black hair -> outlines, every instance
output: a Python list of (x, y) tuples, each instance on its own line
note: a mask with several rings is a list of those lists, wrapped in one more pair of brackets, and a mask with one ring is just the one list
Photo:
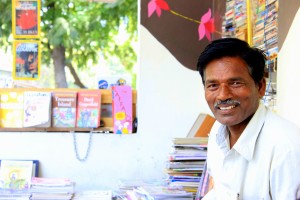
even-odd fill
[(266, 56), (263, 51), (259, 49), (254, 47), (250, 47), (248, 43), (242, 40), (235, 38), (223, 38), (212, 41), (209, 45), (207, 45), (203, 52), (199, 56), (197, 65), (197, 69), (201, 75), (203, 84), (204, 84), (204, 72), (206, 67), (211, 61), (225, 57), (238, 57), (242, 59), (247, 65), (250, 74), (256, 84), (259, 84), (264, 77), (266, 58)]

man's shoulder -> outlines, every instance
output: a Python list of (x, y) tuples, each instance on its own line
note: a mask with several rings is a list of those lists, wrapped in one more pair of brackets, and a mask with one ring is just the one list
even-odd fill
[(290, 148), (293, 149), (299, 149), (300, 143), (300, 130), (299, 126), (277, 114), (273, 112), (268, 112), (268, 115), (266, 116), (265, 123), (263, 129), (264, 134), (268, 135), (269, 136), (267, 137), (272, 139), (272, 143), (276, 146), (281, 146), (287, 150)]
[(263, 126), (272, 127), (275, 129), (280, 131), (289, 132), (295, 132), (299, 134), (300, 137), (300, 127), (296, 125), (296, 124), (289, 120), (285, 118), (270, 110), (268, 110), (265, 121), (265, 125)]

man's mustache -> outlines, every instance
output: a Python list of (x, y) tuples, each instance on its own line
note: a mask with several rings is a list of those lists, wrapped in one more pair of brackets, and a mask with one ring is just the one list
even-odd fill
[(225, 100), (220, 100), (218, 101), (214, 104), (214, 108), (216, 108), (220, 105), (226, 106), (226, 105), (230, 106), (231, 105), (240, 105), (240, 101), (236, 100), (229, 99)]

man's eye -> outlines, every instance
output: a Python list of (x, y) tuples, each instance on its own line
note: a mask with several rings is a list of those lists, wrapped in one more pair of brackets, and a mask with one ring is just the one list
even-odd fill
[(231, 82), (231, 85), (234, 86), (238, 86), (242, 85), (242, 82), (236, 81)]
[(217, 87), (217, 84), (207, 84), (206, 88), (211, 89), (213, 89)]

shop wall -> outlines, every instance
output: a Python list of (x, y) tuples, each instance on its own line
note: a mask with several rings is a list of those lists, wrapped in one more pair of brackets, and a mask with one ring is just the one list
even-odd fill
[[(295, 1), (295, 4), (286, 4), (283, 10), (279, 13), (282, 18), (279, 22), (279, 33), (280, 31), (280, 24), (285, 24), (288, 22), (286, 20), (292, 21), (290, 27), (286, 27), (284, 31), (287, 33), (286, 36), (281, 34), (279, 36), (281, 39), (281, 48), (279, 52), (278, 61), (278, 70), (277, 75), (278, 84), (277, 88), (278, 92), (278, 113), (294, 122), (300, 126), (300, 117), (299, 119), (300, 108), (298, 105), (298, 100), (300, 96), (300, 89), (298, 79), (299, 81), (300, 73), (299, 46), (300, 46), (299, 30), (300, 24), (300, 1)], [(296, 7), (297, 9), (298, 7), (295, 17), (289, 17), (288, 13)]]
[[(77, 161), (74, 151), (74, 141), (71, 133), (53, 133), (33, 132), (29, 133), (17, 132), (0, 132), (0, 159), (35, 159), (40, 161), (40, 176), (51, 178), (69, 178), (75, 182), (77, 190), (94, 189), (115, 189), (120, 180), (132, 179), (155, 180), (162, 180), (166, 175), (164, 169), (171, 147), (172, 137), (185, 137), (192, 126), (199, 113), (209, 111), (204, 99), (202, 84), (199, 74), (182, 66), (147, 30), (141, 27), (140, 36), (140, 59), (137, 88), (138, 98), (138, 134), (124, 135), (102, 134), (93, 134), (89, 156), (85, 162)], [(86, 152), (89, 137), (89, 133), (77, 133), (78, 155), (83, 158)]]

